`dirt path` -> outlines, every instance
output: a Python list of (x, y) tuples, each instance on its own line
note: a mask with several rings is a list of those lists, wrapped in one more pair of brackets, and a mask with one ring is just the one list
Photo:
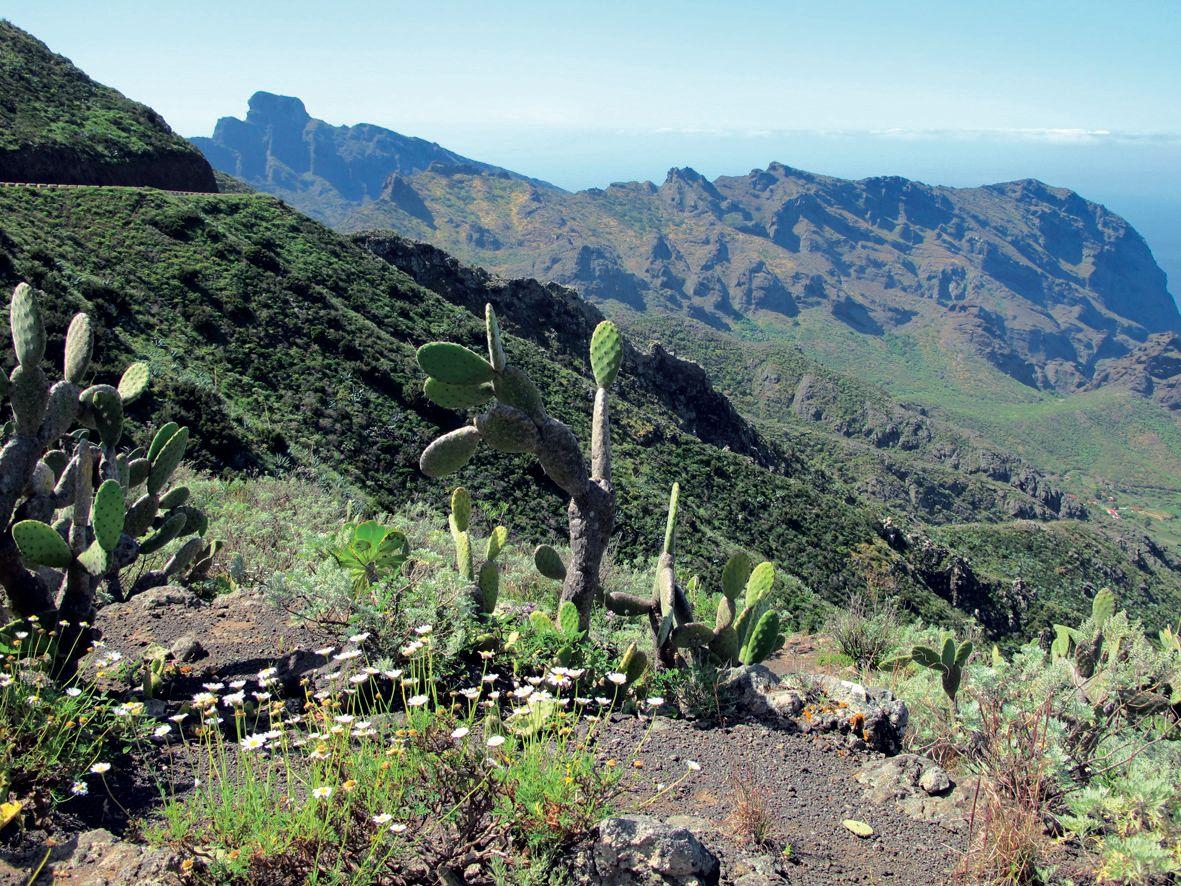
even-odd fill
[[(624, 779), (628, 790), (619, 805), (621, 814), (655, 794), (659, 784), (670, 784), (686, 773), (686, 761), (696, 761), (702, 768), (642, 811), (653, 815), (690, 817), (683, 822), (722, 860), (723, 883), (733, 883), (746, 874), (745, 884), (784, 882), (805, 884), (874, 883), (934, 884), (948, 881), (963, 835), (938, 824), (916, 821), (889, 804), (866, 802), (853, 775), (862, 763), (877, 755), (847, 751), (825, 738), (781, 731), (758, 723), (700, 729), (684, 721), (658, 719), (641, 750), (642, 768), (629, 771)], [(647, 721), (622, 717), (603, 738), (603, 757), (627, 760), (648, 729)], [(767, 818), (770, 835), (764, 848), (742, 841), (735, 814), (740, 798)], [(876, 832), (868, 839), (855, 836), (841, 824), (849, 818), (867, 822)]]

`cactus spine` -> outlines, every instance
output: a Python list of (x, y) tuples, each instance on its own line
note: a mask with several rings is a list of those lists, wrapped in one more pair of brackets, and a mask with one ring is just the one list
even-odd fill
[[(151, 376), (147, 365), (139, 362), (127, 368), (117, 387), (100, 383), (81, 389), (90, 368), (95, 334), (92, 320), (86, 314), (75, 315), (66, 334), (62, 379), (51, 384), (41, 365), (45, 356), (46, 336), (38, 293), (24, 283), (17, 286), (10, 301), (10, 328), (18, 364), (0, 389), (13, 411), (12, 433), (0, 453), (0, 584), (14, 613), (69, 622), (75, 638), (85, 641), (79, 623), (92, 621), (95, 589), (102, 582), (117, 601), (127, 596), (120, 583), (120, 572), (139, 558), (177, 537), (191, 535), (188, 557), (174, 556), (163, 569), (141, 575), (132, 593), (179, 575), (199, 555), (212, 553), (203, 540), (205, 517), (184, 503), (188, 490), (166, 488), (184, 453), (189, 433), (173, 424), (161, 427), (149, 451), (121, 452), (125, 407), (145, 392)], [(133, 500), (132, 495), (146, 484), (146, 492)], [(82, 652), (86, 642), (72, 644)]]
[(589, 467), (576, 437), (567, 426), (547, 414), (540, 392), (526, 374), (508, 361), (498, 317), (490, 303), (485, 310), (487, 358), (457, 343), (431, 342), (418, 349), (417, 361), (425, 373), (424, 396), (447, 409), (479, 408), (494, 400), (473, 422), (436, 438), (420, 456), (420, 469), (434, 479), (456, 472), (471, 460), (481, 441), (502, 452), (532, 454), (550, 479), (570, 497), (568, 510), (571, 562), (565, 565), (556, 555), (546, 561), (551, 578), (560, 574), (563, 585), (561, 600), (574, 603), (582, 632), (588, 628), (591, 608), (599, 588), (601, 560), (614, 525), (614, 496), (612, 491), (608, 392), (622, 365), (624, 345), (618, 329), (609, 321), (600, 322), (590, 341), (590, 359), (596, 386)]

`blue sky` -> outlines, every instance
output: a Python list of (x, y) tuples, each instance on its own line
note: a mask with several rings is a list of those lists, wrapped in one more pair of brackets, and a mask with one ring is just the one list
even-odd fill
[(630, 2), (402, 2), (233, 2), (173, 3), (4, 0), (0, 14), (29, 30), (99, 79), (156, 108), (184, 135), (208, 134), (218, 116), (243, 114), (247, 96), (258, 88), (302, 97), (312, 114), (336, 123), (371, 122), (438, 141), (453, 149), (573, 188), (637, 178), (661, 179), (670, 165), (690, 165), (709, 175), (740, 173), (773, 160), (833, 175), (900, 174), (942, 184), (965, 185), (1030, 176), (1074, 188), (1126, 215), (1141, 230), (1181, 291), (1181, 3), (1164, 0), (997, 2)]

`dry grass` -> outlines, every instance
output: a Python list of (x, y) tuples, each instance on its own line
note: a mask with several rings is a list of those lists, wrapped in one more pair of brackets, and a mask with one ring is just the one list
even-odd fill
[(768, 808), (770, 793), (758, 783), (751, 772), (746, 771), (731, 775), (730, 780), (731, 793), (734, 798), (734, 808), (727, 820), (727, 824), (736, 838), (742, 842), (757, 847), (767, 847), (776, 836), (773, 817)]

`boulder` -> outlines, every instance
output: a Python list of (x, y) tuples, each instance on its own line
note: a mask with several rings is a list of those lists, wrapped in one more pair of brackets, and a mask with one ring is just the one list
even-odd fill
[(623, 886), (627, 884), (678, 884), (682, 886), (718, 883), (719, 861), (687, 828), (667, 823), (658, 818), (644, 815), (632, 815), (605, 819), (599, 824), (597, 837), (590, 851), (589, 868), (584, 875), (587, 882), (603, 886)]
[(945, 770), (930, 759), (913, 754), (900, 754), (894, 757), (867, 761), (855, 775), (856, 780), (865, 786), (864, 795), (866, 800), (879, 804), (893, 802), (899, 810), (917, 820), (938, 822), (952, 829), (959, 829), (964, 825), (976, 786), (975, 779), (965, 779), (957, 784)]
[(54, 881), (65, 881), (92, 886), (120, 886), (131, 883), (155, 886), (181, 883), (179, 857), (172, 851), (118, 839), (114, 834), (103, 828), (84, 832), (54, 848), (48, 867)]

